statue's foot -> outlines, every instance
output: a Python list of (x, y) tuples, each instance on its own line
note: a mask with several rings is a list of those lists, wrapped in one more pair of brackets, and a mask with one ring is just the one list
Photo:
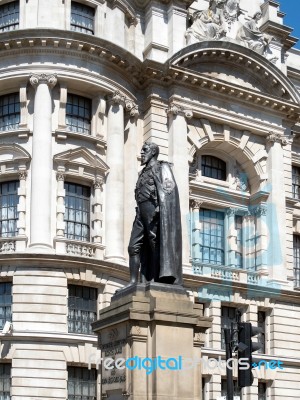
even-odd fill
[(125, 286), (116, 290), (115, 293), (115, 294), (122, 290), (124, 290), (137, 284), (137, 283), (136, 281), (132, 281), (130, 282)]

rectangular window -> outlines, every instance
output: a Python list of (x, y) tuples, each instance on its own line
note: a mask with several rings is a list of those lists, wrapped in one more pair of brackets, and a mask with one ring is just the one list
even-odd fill
[(66, 113), (66, 125), (70, 131), (75, 132), (86, 134), (91, 134), (91, 100), (83, 97), (72, 94), (68, 94), (67, 98)]
[(14, 93), (6, 95), (0, 97), (0, 131), (6, 131), (16, 129), (18, 129), (20, 121), (20, 102), (18, 93)]
[(222, 160), (213, 156), (205, 155), (204, 154), (201, 158), (201, 168), (202, 176), (203, 176), (215, 179), (226, 181), (226, 163)]
[(68, 367), (68, 400), (96, 400), (97, 396), (96, 392), (97, 384), (97, 374), (96, 369), (92, 369), (77, 367)]
[(295, 287), (300, 287), (300, 235), (294, 235), (293, 238), (293, 249), (294, 269), (294, 277)]
[(68, 239), (86, 241), (90, 241), (90, 188), (82, 185), (71, 183), (66, 182), (64, 186), (66, 194), (65, 199), (65, 211), (64, 220), (66, 224), (65, 235)]
[[(242, 398), (242, 396), (240, 388), (238, 387), (238, 383), (235, 379), (233, 382), (234, 400), (241, 400)], [(225, 400), (227, 399), (227, 381), (226, 379), (222, 379), (221, 382), (221, 392), (222, 400), (224, 399)]]
[(87, 6), (87, 5), (72, 1), (71, 6), (71, 30), (84, 33), (90, 34), (94, 34), (94, 16), (95, 12), (94, 8)]
[(237, 322), (236, 321), (236, 315), (237, 309), (233, 307), (222, 306), (221, 309), (221, 348), (224, 349), (225, 349), (225, 341), (224, 328), (231, 328), (231, 323)]
[(267, 392), (267, 387), (266, 383), (262, 382), (259, 382), (258, 385), (258, 400), (265, 400), (267, 399), (267, 395), (266, 390)]
[(11, 364), (1, 363), (0, 364), (0, 399), (3, 400), (10, 400), (11, 398), (10, 394), (11, 382)]
[(69, 285), (68, 288), (68, 332), (72, 333), (89, 334), (93, 334), (91, 326), (91, 323), (95, 321), (97, 317), (97, 289), (85, 286), (73, 285)]
[(202, 227), (200, 231), (200, 260), (204, 263), (209, 264), (224, 265), (224, 213), (216, 211), (204, 209), (200, 209), (200, 220)]
[(265, 335), (266, 327), (265, 329), (266, 321), (266, 313), (263, 311), (258, 311), (257, 320), (258, 318), (258, 325), (256, 325), (262, 329), (262, 332), (258, 334), (258, 342), (261, 346), (261, 347), (258, 351), (258, 353), (265, 354), (266, 350), (265, 349)]
[(18, 211), (17, 213), (18, 197), (18, 193), (19, 181), (13, 181), (0, 184), (0, 206), (1, 210), (0, 225), (0, 233), (2, 238), (8, 237), (12, 237), (16, 236), (18, 232), (17, 227)]
[(0, 8), (0, 32), (9, 31), (17, 29), (19, 26), (19, 1), (14, 1), (1, 5)]
[(6, 322), (11, 322), (12, 318), (11, 314), (12, 298), (12, 283), (8, 282), (4, 282), (0, 283), (0, 330), (2, 330), (3, 329)]
[(292, 194), (293, 198), (298, 199), (300, 199), (300, 167), (292, 166)]
[(235, 215), (235, 229), (237, 233), (236, 241), (237, 249), (235, 253), (236, 255), (236, 267), (239, 268), (243, 268), (243, 226), (242, 228), (243, 222), (243, 217), (238, 215)]

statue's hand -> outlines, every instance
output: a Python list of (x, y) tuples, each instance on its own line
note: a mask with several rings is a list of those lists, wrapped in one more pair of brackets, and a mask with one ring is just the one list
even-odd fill
[(155, 209), (155, 214), (157, 214), (161, 211), (160, 210), (158, 205)]

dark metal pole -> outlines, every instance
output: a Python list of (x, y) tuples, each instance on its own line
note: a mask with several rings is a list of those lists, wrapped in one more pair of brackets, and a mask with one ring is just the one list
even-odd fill
[(233, 368), (232, 357), (231, 336), (231, 329), (225, 327), (224, 331), (226, 348), (226, 366), (227, 386), (227, 400), (233, 400), (233, 394), (234, 396), (233, 389)]

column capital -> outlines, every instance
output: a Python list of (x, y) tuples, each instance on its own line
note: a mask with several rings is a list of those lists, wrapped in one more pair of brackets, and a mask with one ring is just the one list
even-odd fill
[(65, 173), (62, 171), (58, 171), (56, 174), (57, 181), (64, 181), (65, 179)]
[(290, 140), (287, 138), (282, 134), (278, 133), (270, 132), (266, 139), (267, 141), (267, 143), (272, 143), (270, 144), (277, 143), (281, 144), (281, 146), (285, 146), (289, 144), (290, 144)]
[(29, 79), (32, 86), (36, 88), (39, 84), (47, 84), (51, 90), (57, 83), (57, 78), (56, 74), (51, 74), (42, 73), (38, 74), (31, 74)]
[(191, 119), (193, 116), (193, 111), (190, 109), (185, 109), (184, 107), (173, 102), (172, 101), (169, 105), (169, 106), (166, 111), (167, 111), (167, 114), (180, 115), (184, 116), (187, 119)]
[(103, 177), (99, 176), (100, 177), (96, 177), (93, 181), (93, 185), (94, 189), (101, 189), (104, 183), (104, 181)]
[(198, 208), (198, 211), (203, 203), (203, 201), (196, 199), (190, 199), (190, 206), (193, 210), (197, 210)]
[(237, 209), (233, 208), (234, 207), (230, 207), (225, 210), (227, 216), (235, 216), (237, 212)]
[(129, 113), (131, 117), (137, 117), (139, 114), (138, 106), (135, 102), (124, 95), (119, 91), (116, 91), (111, 94), (107, 96), (107, 99), (109, 104), (120, 105)]
[(259, 205), (255, 207), (254, 206), (251, 210), (251, 213), (252, 215), (257, 217), (266, 216), (267, 214), (267, 206), (265, 205)]
[(26, 180), (27, 176), (27, 170), (19, 170), (19, 180)]

